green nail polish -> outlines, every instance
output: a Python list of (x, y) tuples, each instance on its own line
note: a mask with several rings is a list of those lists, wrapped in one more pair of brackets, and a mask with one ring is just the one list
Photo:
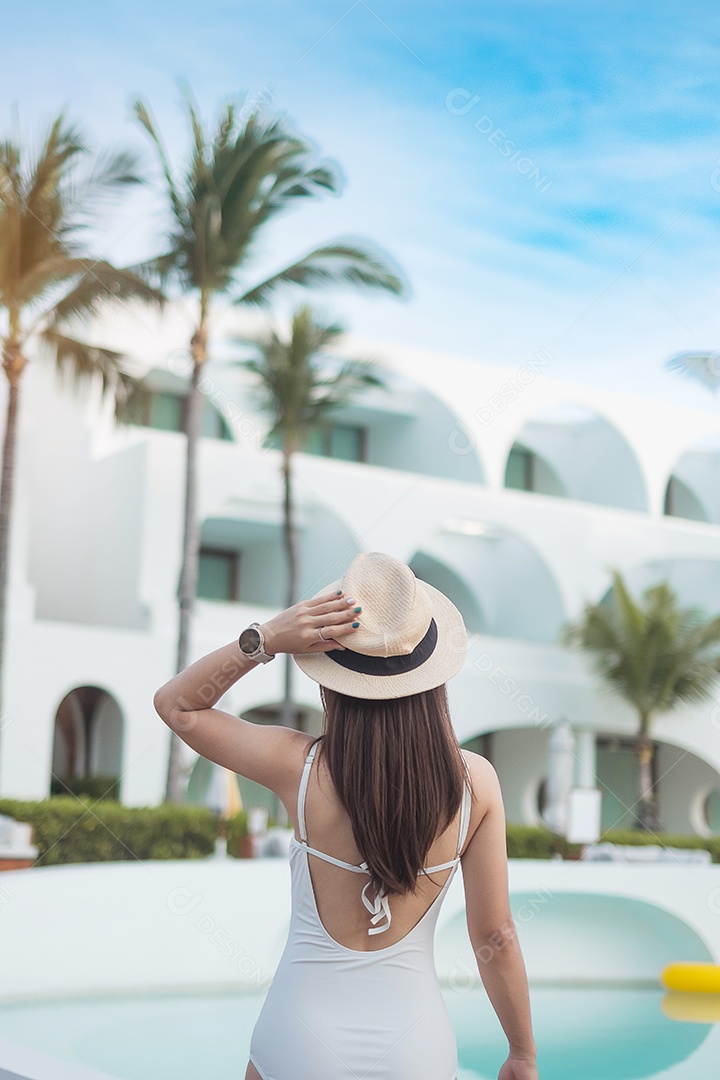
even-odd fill
[(354, 608), (354, 612), (356, 613), (360, 613), (362, 611), (362, 607), (359, 606)]
[(360, 623), (356, 621), (352, 623), (352, 627), (354, 628), (358, 628), (360, 625)]
[(336, 593), (337, 597), (338, 596), (342, 595), (342, 590), (338, 590)]

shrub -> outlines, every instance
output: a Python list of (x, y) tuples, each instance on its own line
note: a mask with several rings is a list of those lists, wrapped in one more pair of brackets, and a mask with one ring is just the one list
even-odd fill
[(94, 801), (101, 799), (119, 800), (119, 779), (111, 776), (92, 776), (88, 777), (79, 777), (64, 781), (53, 776), (50, 792), (51, 796), (86, 796)]
[(508, 857), (513, 858), (538, 859), (549, 859), (557, 854), (566, 857), (574, 851), (579, 851), (579, 847), (571, 845), (563, 838), (557, 836), (545, 828), (508, 823), (506, 828)]
[[(539, 859), (549, 859), (558, 854), (565, 858), (578, 857), (581, 851), (581, 845), (571, 844), (563, 838), (556, 836), (546, 828), (511, 824), (507, 824), (508, 855), (512, 858)], [(679, 836), (671, 834), (659, 834), (638, 830), (610, 830), (602, 834), (599, 842), (609, 842), (620, 846), (631, 845), (659, 845), (665, 847), (692, 849), (704, 849), (709, 851), (715, 863), (720, 862), (720, 837)]]
[[(164, 805), (134, 809), (108, 799), (94, 801), (87, 797), (56, 796), (39, 802), (0, 799), (0, 813), (33, 825), (35, 845), (39, 848), (38, 862), (43, 865), (153, 859), (203, 858), (212, 855), (218, 834), (226, 836), (229, 856), (240, 857), (246, 852), (247, 816), (244, 811), (223, 822), (205, 807)], [(556, 855), (578, 858), (581, 845), (573, 845), (544, 828), (510, 823), (507, 827), (507, 845), (509, 858), (549, 859)], [(660, 844), (671, 847), (709, 850), (715, 863), (720, 863), (720, 836), (709, 838), (655, 834), (637, 830), (611, 830), (602, 835), (601, 840), (621, 845)]]
[(635, 846), (658, 845), (665, 847), (700, 850), (704, 849), (710, 852), (714, 862), (720, 862), (720, 837), (705, 838), (698, 836), (689, 836), (648, 832), (640, 830), (610, 830), (602, 835), (601, 840), (619, 845)]
[(38, 862), (43, 865), (127, 860), (201, 858), (212, 854), (217, 833), (216, 817), (206, 808), (165, 805), (146, 808), (132, 808), (107, 800), (95, 801), (59, 796), (38, 802), (25, 802), (14, 800), (0, 800), (0, 813), (31, 824), (34, 831), (34, 842), (39, 851)]
[(242, 810), (241, 812), (228, 819), (225, 823), (224, 828), (227, 841), (227, 848), (228, 854), (237, 858), (242, 856), (244, 852), (244, 839), (247, 835), (247, 814)]

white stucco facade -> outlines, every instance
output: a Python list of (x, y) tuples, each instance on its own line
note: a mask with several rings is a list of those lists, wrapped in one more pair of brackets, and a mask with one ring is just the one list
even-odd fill
[[(340, 419), (365, 430), (365, 462), (298, 454), (296, 489), (302, 553), (301, 592), (308, 596), (339, 576), (355, 553), (381, 549), (411, 563), (418, 574), (448, 593), (463, 611), (471, 638), (466, 666), (450, 687), (454, 719), (461, 742), (487, 734), (484, 746), (499, 770), (510, 820), (537, 823), (550, 726), (555, 719), (569, 718), (577, 738), (578, 782), (592, 783), (597, 762), (605, 763), (598, 783), (606, 791), (612, 754), (634, 734), (635, 720), (629, 709), (600, 687), (587, 661), (557, 644), (561, 626), (607, 593), (615, 566), (637, 590), (667, 576), (685, 603), (720, 612), (720, 414), (617, 394), (553, 378), (551, 356), (542, 351), (514, 371), (490, 364), (377, 345), (371, 350), (386, 372), (386, 388), (367, 391)], [(4, 714), (0, 726), (0, 795), (36, 799), (48, 794), (53, 763), (62, 768), (62, 753), (55, 736), (57, 711), (68, 694), (85, 686), (99, 697), (87, 771), (120, 776), (121, 798), (128, 805), (155, 804), (163, 795), (169, 733), (153, 712), (152, 692), (174, 672), (183, 497), (184, 437), (178, 432), (116, 426), (94, 392), (59, 387), (47, 362), (35, 357), (27, 368), (22, 394), (12, 551)], [(266, 427), (243, 373), (210, 361), (202, 389), (225, 417), (234, 438), (201, 440), (199, 481), (201, 534), (205, 541), (242, 552), (243, 570), (239, 602), (198, 600), (192, 635), (193, 658), (234, 639), (245, 625), (278, 609), (283, 596), (279, 454), (262, 446)], [(706, 797), (720, 786), (720, 697), (657, 718), (659, 811), (664, 827), (673, 832), (708, 832)], [(171, 382), (186, 371), (187, 318), (180, 309), (154, 322), (118, 319), (104, 329), (112, 341)], [(276, 662), (251, 673), (227, 694), (221, 705), (237, 713), (275, 705), (282, 696), (282, 666)], [(505, 487), (508, 456), (514, 444), (532, 458), (534, 491)], [(297, 700), (310, 709), (318, 705), (316, 686), (296, 673)], [(664, 513), (671, 476), (675, 516)], [(362, 342), (347, 342), (348, 353), (369, 355)]]

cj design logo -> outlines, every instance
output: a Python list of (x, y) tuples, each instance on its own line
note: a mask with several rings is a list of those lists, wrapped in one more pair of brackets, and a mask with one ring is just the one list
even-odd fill
[(714, 705), (710, 713), (710, 721), (711, 725), (715, 730), (720, 731), (720, 705)]
[(447, 111), (453, 115), (458, 116), (466, 115), (469, 112), (480, 102), (480, 98), (477, 94), (473, 95), (467, 90), (463, 88), (455, 88), (446, 95), (445, 104)]
[(458, 958), (449, 972), (447, 979), (447, 984), (450, 990), (456, 993), (466, 993), (472, 991), (478, 983), (478, 976), (463, 960)]
[(194, 366), (194, 362), (191, 354), (187, 348), (179, 348), (169, 353), (166, 360), (166, 367), (174, 374), (181, 376), (188, 376), (192, 373)]
[[(528, 180), (534, 182), (534, 187), (544, 194), (552, 185), (553, 180), (543, 175), (533, 158), (527, 155), (488, 114), (484, 113), (480, 118), (475, 119), (473, 126), (480, 135), (484, 136), (503, 158), (513, 165), (517, 172)], [(445, 108), (450, 115), (462, 117), (474, 110), (480, 103), (480, 97), (461, 87), (455, 87), (445, 95)]]
[(178, 887), (169, 892), (166, 902), (169, 911), (174, 914), (179, 915), (187, 915), (196, 909), (203, 899), (202, 895), (184, 887)]
[(715, 162), (715, 166), (710, 175), (710, 186), (715, 192), (720, 193), (720, 157), (718, 157)]

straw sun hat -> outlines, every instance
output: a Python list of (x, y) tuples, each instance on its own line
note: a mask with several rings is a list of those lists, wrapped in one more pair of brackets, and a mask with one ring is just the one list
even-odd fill
[(350, 696), (372, 699), (397, 698), (429, 690), (445, 683), (459, 671), (465, 658), (467, 645), (465, 626), (459, 611), (443, 593), (417, 578), (407, 565), (386, 554), (373, 552), (358, 554), (340, 580), (329, 585), (317, 595), (339, 589), (362, 605), (361, 627), (346, 640), (353, 648), (295, 655), (295, 662), (309, 677), (323, 686)]

